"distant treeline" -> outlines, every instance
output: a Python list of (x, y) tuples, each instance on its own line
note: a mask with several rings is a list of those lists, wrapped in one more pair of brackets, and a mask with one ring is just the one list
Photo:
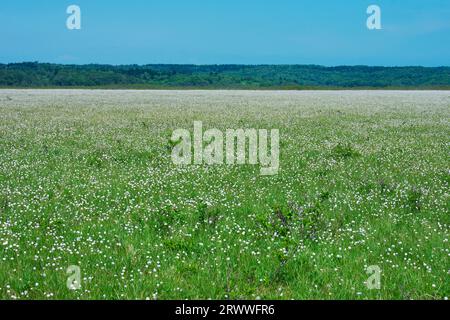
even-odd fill
[(346, 88), (421, 88), (450, 89), (450, 67), (389, 67), (347, 66), (327, 67), (315, 65), (172, 65), (162, 64), (140, 65), (121, 65), (117, 66), (93, 64), (85, 65), (66, 65), (31, 62), (23, 63), (0, 64), (0, 87), (99, 87), (122, 88), (188, 88), (259, 89)]

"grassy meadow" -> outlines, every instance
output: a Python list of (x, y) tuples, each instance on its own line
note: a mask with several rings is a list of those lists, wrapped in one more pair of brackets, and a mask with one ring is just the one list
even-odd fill
[[(118, 90), (0, 90), (0, 299), (446, 299), (450, 293), (449, 227), (450, 199), (450, 91), (148, 91)], [(172, 131), (180, 128), (192, 130), (194, 121), (202, 121), (205, 129), (249, 128), (280, 129), (280, 169), (276, 176), (260, 176), (258, 165), (198, 165), (176, 166), (171, 162)], [(82, 280), (80, 290), (69, 290), (66, 285), (69, 265), (80, 266)], [(365, 269), (375, 264), (381, 269), (380, 289), (368, 289), (365, 283), (369, 276)]]

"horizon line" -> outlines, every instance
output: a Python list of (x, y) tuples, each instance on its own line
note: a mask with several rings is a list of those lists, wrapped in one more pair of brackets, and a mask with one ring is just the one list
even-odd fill
[(23, 61), (19, 62), (0, 62), (0, 65), (25, 64), (29, 63), (40, 64), (56, 65), (69, 66), (78, 66), (95, 65), (119, 67), (122, 66), (140, 66), (138, 67), (155, 65), (176, 66), (246, 66), (250, 67), (255, 66), (309, 66), (329, 68), (348, 67), (359, 67), (382, 68), (409, 68), (413, 67), (422, 68), (450, 68), (450, 65), (427, 66), (421, 65), (378, 65), (356, 64), (352, 65), (348, 64), (330, 65), (317, 64), (305, 63), (306, 64), (298, 63), (272, 63), (274, 64), (268, 63), (251, 64), (245, 63), (207, 63), (203, 64), (189, 63), (150, 63), (140, 64), (136, 63), (122, 64), (100, 63), (96, 62), (84, 63), (59, 63), (53, 62), (31, 61)]

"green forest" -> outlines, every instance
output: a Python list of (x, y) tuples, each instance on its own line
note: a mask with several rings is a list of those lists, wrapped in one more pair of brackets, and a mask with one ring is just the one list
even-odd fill
[(316, 65), (176, 65), (160, 64), (138, 65), (102, 65), (98, 64), (78, 65), (67, 65), (32, 62), (0, 64), (0, 87), (24, 88), (85, 87), (112, 88), (159, 88), (188, 89), (192, 88), (209, 89), (321, 89), (358, 88), (387, 89), (392, 88), (409, 89), (450, 89), (450, 67), (383, 67), (361, 66), (344, 66), (328, 67)]

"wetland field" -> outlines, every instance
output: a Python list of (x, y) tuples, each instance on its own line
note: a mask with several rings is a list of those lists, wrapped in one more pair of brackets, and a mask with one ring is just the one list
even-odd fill
[[(447, 299), (450, 293), (449, 227), (450, 219), (450, 91), (277, 91), (77, 90), (20, 90), (0, 89), (0, 299)], [(171, 157), (174, 146), (171, 133), (178, 129), (193, 131), (195, 121), (201, 121), (204, 129), (277, 129), (279, 133), (279, 168), (275, 175), (260, 175), (260, 165), (223, 163), (175, 165)]]

